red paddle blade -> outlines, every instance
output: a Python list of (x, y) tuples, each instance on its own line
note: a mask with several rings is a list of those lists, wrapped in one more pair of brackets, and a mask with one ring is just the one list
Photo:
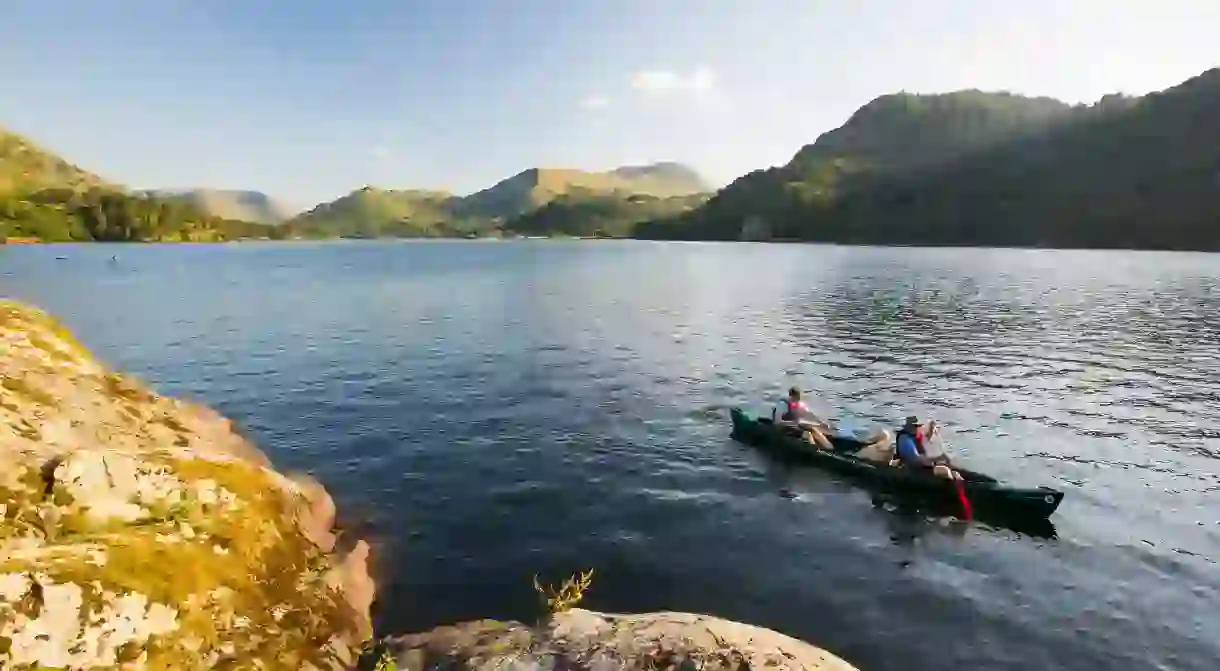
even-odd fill
[(966, 495), (962, 481), (956, 478), (955, 476), (953, 480), (959, 501), (962, 507), (964, 517), (962, 518), (968, 521), (972, 519), (972, 508)]

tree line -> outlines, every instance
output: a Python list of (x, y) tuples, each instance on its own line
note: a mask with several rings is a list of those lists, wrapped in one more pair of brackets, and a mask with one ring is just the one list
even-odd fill
[(187, 203), (99, 188), (83, 190), (53, 188), (20, 194), (0, 194), (0, 238), (33, 238), (48, 242), (93, 241), (104, 242), (152, 242), (221, 241), (248, 238), (282, 238), (282, 231), (274, 226), (221, 218), (210, 215)]

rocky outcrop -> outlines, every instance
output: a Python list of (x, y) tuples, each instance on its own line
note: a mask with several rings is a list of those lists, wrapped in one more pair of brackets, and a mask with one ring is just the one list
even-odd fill
[(420, 671), (427, 669), (462, 669), (490, 671), (513, 669), (562, 669), (602, 671), (625, 669), (648, 669), (682, 671), (743, 671), (751, 669), (822, 671), (854, 671), (854, 667), (834, 655), (802, 641), (765, 629), (709, 616), (686, 613), (656, 613), (640, 615), (614, 615), (574, 609), (556, 615), (533, 627), (518, 622), (478, 621), (438, 628), (426, 633), (386, 639), (386, 648), (399, 670)]
[(25, 306), (0, 301), (0, 668), (336, 669), (349, 667), (370, 635), (369, 610), (374, 591), (367, 572), (368, 547), (363, 543), (336, 543), (334, 504), (321, 486), (306, 478), (289, 478), (273, 470), (265, 457), (216, 412), (156, 394), (132, 379), (106, 370), (48, 316)]

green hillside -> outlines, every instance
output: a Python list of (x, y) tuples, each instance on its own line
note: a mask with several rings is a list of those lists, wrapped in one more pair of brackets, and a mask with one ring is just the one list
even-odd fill
[(213, 242), (237, 239), (278, 237), (279, 233), (274, 227), (210, 216), (189, 204), (100, 188), (84, 191), (63, 188), (42, 190), (20, 195), (0, 195), (0, 241), (9, 238), (32, 238), (48, 242), (92, 241), (115, 242), (177, 242), (198, 241)]
[(251, 237), (274, 237), (279, 233), (271, 227), (211, 215), (191, 203), (127, 192), (12, 133), (0, 130), (0, 242), (10, 238), (28, 238), (48, 242), (87, 241), (216, 241)]
[(662, 237), (674, 236), (737, 239), (747, 221), (767, 231), (771, 237), (807, 237), (809, 220), (867, 179), (882, 176), (897, 179), (956, 160), (968, 154), (1024, 136), (1044, 133), (1069, 118), (1072, 107), (1050, 99), (969, 90), (936, 95), (895, 94), (878, 97), (855, 112), (842, 127), (828, 132), (800, 150), (785, 166), (750, 172), (716, 194), (705, 206), (682, 217), (682, 222), (667, 221), (640, 228), (640, 235)]
[(542, 207), (509, 220), (504, 226), (504, 231), (526, 236), (541, 235), (563, 235), (581, 237), (628, 237), (639, 223), (653, 219), (674, 216), (705, 203), (710, 194), (703, 193), (680, 196), (660, 197), (644, 194), (602, 193), (577, 190), (555, 198)]
[(35, 191), (46, 188), (61, 188), (82, 189), (106, 185), (101, 177), (88, 172), (41, 148), (22, 136), (0, 129), (0, 194)]
[(447, 193), (416, 190), (387, 190), (366, 186), (329, 203), (324, 203), (290, 220), (285, 226), (287, 235), (306, 237), (421, 237), (451, 234), (456, 224), (449, 207), (454, 197)]
[(642, 224), (635, 233), (642, 237), (700, 239), (781, 238), (848, 243), (1220, 249), (1220, 70), (1212, 70), (1177, 87), (1139, 99), (1110, 95), (1093, 105), (1068, 108), (1052, 101), (970, 91), (940, 96), (885, 96), (859, 110), (844, 127), (826, 134), (784, 166), (743, 176), (694, 212)]

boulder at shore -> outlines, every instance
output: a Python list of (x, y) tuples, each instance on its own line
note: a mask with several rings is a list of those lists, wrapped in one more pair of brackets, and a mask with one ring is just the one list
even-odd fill
[(0, 669), (336, 669), (349, 668), (370, 636), (369, 607), (374, 596), (366, 568), (367, 546), (358, 542), (341, 556), (335, 552), (334, 505), (321, 486), (304, 478), (290, 479), (271, 469), (266, 459), (222, 417), (207, 409), (156, 395), (130, 378), (106, 370), (51, 318), (29, 307), (0, 300)]
[(666, 612), (637, 615), (616, 615), (573, 609), (555, 615), (532, 627), (518, 622), (478, 621), (434, 629), (430, 632), (386, 639), (385, 646), (401, 671), (423, 671), (427, 669), (460, 669), (488, 671), (531, 670), (617, 671), (624, 669), (690, 671), (800, 670), (809, 671), (854, 671), (854, 667), (834, 655), (802, 641), (765, 629), (705, 615)]

